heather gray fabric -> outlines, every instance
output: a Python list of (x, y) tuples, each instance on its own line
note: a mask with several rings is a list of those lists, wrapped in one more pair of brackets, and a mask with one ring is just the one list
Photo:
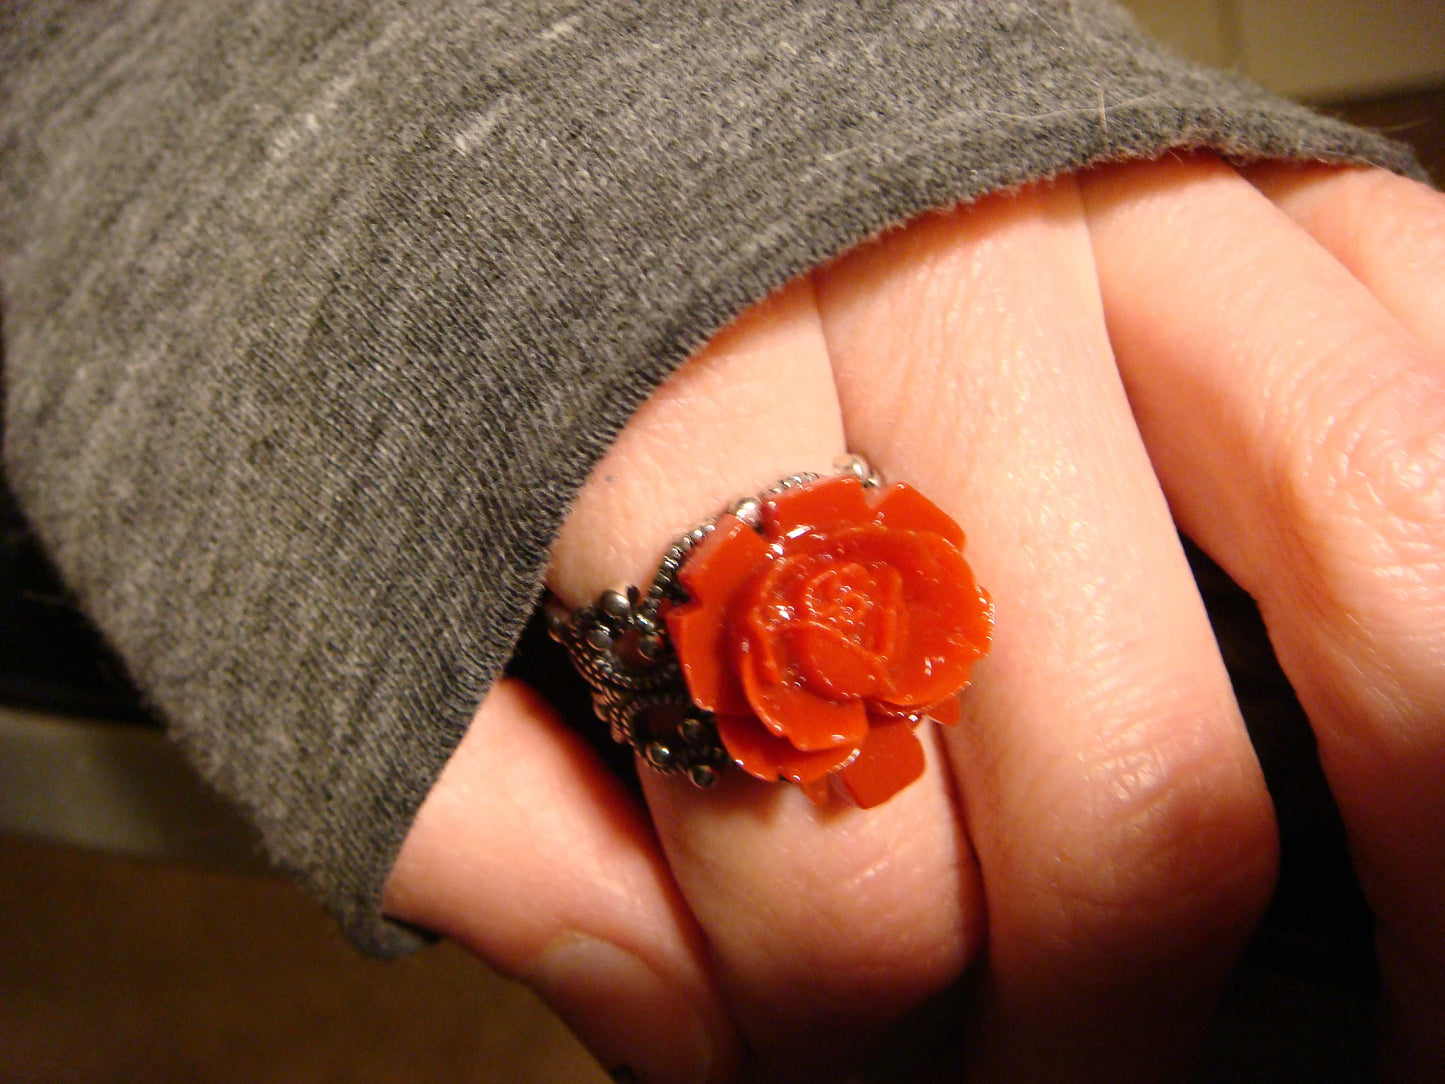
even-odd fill
[(912, 213), (1096, 162), (1207, 144), (1232, 155), (1368, 160), (1411, 172), (1404, 151), (1157, 52), (1115, 8), (1096, 3), (564, 2), (177, 0), (31, 1), (6, 7), (3, 120), (3, 254), (8, 470), (19, 499), (70, 585), (204, 773), (260, 824), (275, 859), (320, 892), (358, 943), (380, 953), (405, 949), (414, 936), (380, 918), (377, 894), (411, 817), (515, 643), (537, 593), (546, 553), (571, 496), (636, 404), (721, 323), (783, 281)]

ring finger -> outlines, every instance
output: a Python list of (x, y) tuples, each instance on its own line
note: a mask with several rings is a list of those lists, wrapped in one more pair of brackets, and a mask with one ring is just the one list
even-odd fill
[[(767, 785), (730, 771), (706, 794), (677, 778), (642, 770), (645, 791), (669, 865), (709, 941), (720, 981), (742, 1029), (766, 1069), (805, 1079), (843, 1061), (862, 1038), (959, 974), (979, 942), (978, 880), (970, 852), (958, 829), (950, 792), (934, 757), (925, 778), (876, 809), (818, 809), (797, 788)], [(556, 544), (550, 586), (573, 608), (622, 583), (646, 584), (669, 541), (716, 512), (733, 497), (755, 493), (799, 470), (827, 472), (845, 450), (844, 426), (811, 287), (798, 282), (715, 339), (646, 403), (593, 474)]]

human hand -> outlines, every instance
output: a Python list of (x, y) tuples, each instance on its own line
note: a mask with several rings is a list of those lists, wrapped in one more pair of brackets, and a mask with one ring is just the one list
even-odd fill
[(511, 680), (495, 687), (417, 818), (388, 885), (389, 912), (448, 934), (538, 989), (609, 1066), (628, 1064), (642, 1080), (728, 1079), (744, 1060), (759, 1078), (831, 1079), (888, 1024), (972, 968), (964, 1073), (973, 1079), (1173, 1079), (1189, 1074), (1226, 976), (1270, 894), (1277, 854), (1271, 805), (1176, 534), (1176, 521), (1258, 599), (1284, 666), (1308, 710), (1375, 915), (1390, 1018), (1387, 1057), (1402, 1078), (1445, 1069), (1445, 636), (1445, 200), (1418, 185), (1371, 172), (1258, 167), (1248, 177), (1204, 158), (1114, 167), (918, 220), (790, 286), (722, 333), (646, 403), (593, 474), (555, 545), (551, 587), (572, 607), (621, 582), (645, 583), (670, 539), (737, 497), (858, 450), (889, 480), (910, 482), (951, 514), (969, 534), (966, 556), (998, 607), (993, 653), (977, 667), (958, 728), (926, 731), (928, 774), (875, 810), (815, 808), (798, 789), (729, 773), (708, 793), (643, 769), (644, 809), (534, 692)]

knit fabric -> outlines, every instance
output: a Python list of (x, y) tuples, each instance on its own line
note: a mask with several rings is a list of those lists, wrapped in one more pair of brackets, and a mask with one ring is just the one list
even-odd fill
[(276, 862), (302, 875), (364, 948), (390, 954), (416, 938), (379, 914), (379, 891), (416, 810), (514, 646), (538, 593), (548, 549), (576, 489), (638, 404), (719, 326), (780, 284), (908, 216), (1094, 163), (1204, 146), (1233, 156), (1369, 161), (1412, 172), (1402, 150), (1161, 52), (1114, 6), (1083, 2), (677, 2), (142, 0), (7, 4), (0, 117), (7, 467), (17, 498), (69, 584), (205, 776), (255, 819)]

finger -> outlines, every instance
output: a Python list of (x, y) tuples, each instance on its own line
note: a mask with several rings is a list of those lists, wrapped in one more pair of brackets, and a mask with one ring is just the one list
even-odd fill
[(442, 933), (467, 946), (504, 972), (528, 983), (551, 1005), (609, 1070), (627, 1066), (642, 1080), (668, 1083), (728, 1080), (738, 1059), (737, 1041), (712, 983), (702, 938), (679, 895), (642, 814), (578, 739), (537, 696), (516, 681), (504, 680), (490, 692), (412, 825), (385, 889), (388, 914)]
[(1134, 428), (1108, 348), (1076, 191), (1061, 183), (929, 218), (842, 261), (817, 279), (820, 303), (850, 440), (889, 472), (933, 492), (969, 533), (969, 558), (996, 602), (993, 654), (981, 666), (965, 723), (946, 736), (984, 881), (988, 936), (982, 1024), (974, 1035), (975, 1076), (1014, 1079), (1143, 1079), (1180, 1074), (1196, 1054), (1218, 987), (1266, 899), (1274, 870), (1273, 826), (1262, 782), (1169, 516)]
[(1445, 196), (1420, 183), (1379, 170), (1271, 163), (1248, 167), (1245, 176), (1349, 270), (1381, 302), (1388, 311), (1438, 359), (1445, 360), (1445, 305), (1440, 304), (1441, 283), (1445, 281)]
[[(642, 776), (654, 820), (678, 883), (706, 933), (733, 1012), (764, 1067), (802, 1080), (840, 1062), (863, 1039), (958, 974), (978, 941), (977, 884), (970, 854), (959, 836), (950, 794), (935, 765), (926, 777), (875, 810), (818, 809), (794, 786), (763, 784), (731, 770), (708, 792), (643, 769)], [(845, 448), (835, 389), (807, 282), (795, 285), (713, 342), (644, 406), (593, 475), (556, 545), (552, 587), (573, 606), (620, 582), (646, 582), (670, 541), (736, 497), (757, 492), (799, 470), (828, 471)]]
[(1445, 638), (1445, 368), (1338, 262), (1233, 172), (1215, 162), (1202, 160), (1104, 171), (1084, 187), (1110, 325), (1133, 401), (1162, 479), (1183, 526), (1258, 600), (1278, 654), (1315, 727), (1322, 762), (1346, 823), (1361, 879), (1379, 923), (1377, 941), (1387, 987), (1394, 994), (1398, 1050), (1445, 1070), (1439, 1007), (1445, 1000)]

